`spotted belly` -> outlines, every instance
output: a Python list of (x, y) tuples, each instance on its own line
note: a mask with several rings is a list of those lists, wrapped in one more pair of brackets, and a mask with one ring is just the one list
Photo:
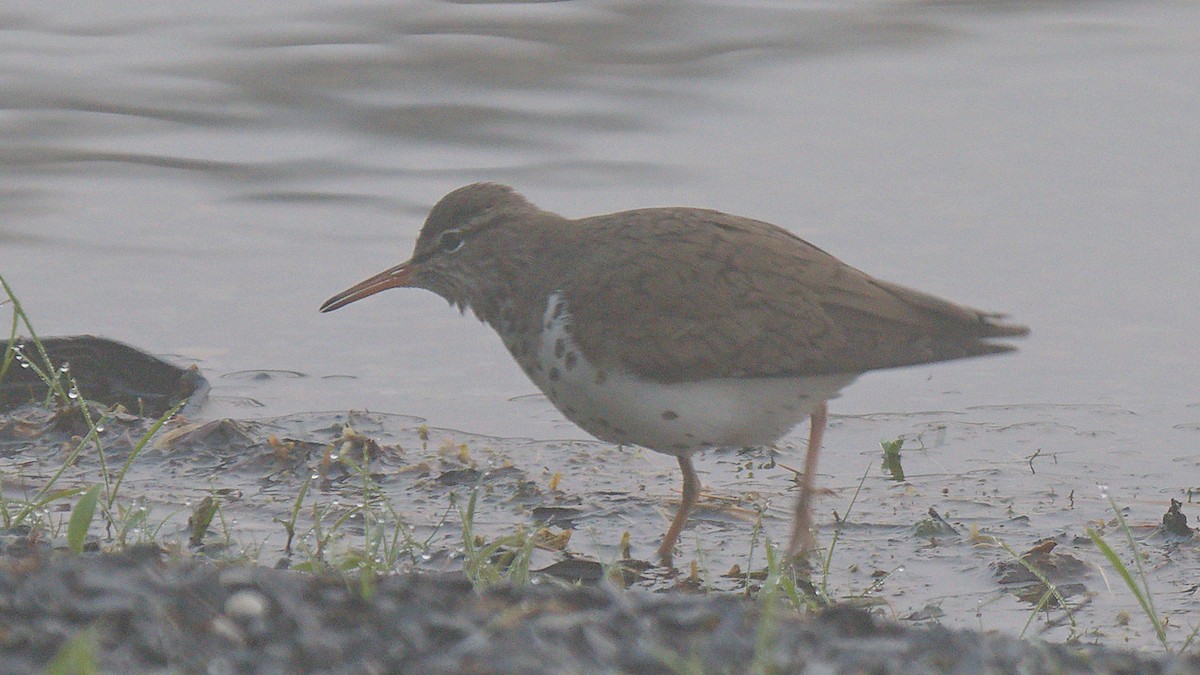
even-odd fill
[(585, 359), (570, 335), (571, 312), (560, 294), (552, 294), (546, 306), (540, 337), (534, 346), (534, 361), (526, 369), (531, 379), (568, 419), (598, 439), (621, 444), (634, 444), (667, 454), (687, 454), (704, 448), (755, 446), (772, 443), (805, 419), (822, 402), (834, 397), (856, 378), (852, 374), (809, 377), (723, 378), (665, 384), (641, 379), (625, 371), (597, 368)]

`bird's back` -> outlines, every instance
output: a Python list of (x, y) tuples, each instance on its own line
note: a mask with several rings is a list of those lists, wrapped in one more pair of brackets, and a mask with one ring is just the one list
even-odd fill
[(620, 242), (574, 260), (562, 288), (576, 319), (571, 333), (585, 357), (597, 365), (614, 367), (622, 363), (640, 377), (665, 383), (727, 377), (770, 377), (853, 373), (1011, 351), (1012, 346), (990, 342), (989, 338), (1024, 336), (1028, 328), (999, 322), (1002, 316), (951, 303), (928, 294), (873, 278), (782, 229), (768, 223), (709, 210), (659, 207), (573, 220), (597, 241)]

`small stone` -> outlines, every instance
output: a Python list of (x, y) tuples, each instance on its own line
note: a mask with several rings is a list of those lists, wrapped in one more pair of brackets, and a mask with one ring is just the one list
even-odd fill
[(250, 589), (243, 589), (234, 593), (227, 598), (224, 609), (226, 616), (237, 619), (257, 619), (263, 617), (269, 607), (269, 600), (260, 592)]

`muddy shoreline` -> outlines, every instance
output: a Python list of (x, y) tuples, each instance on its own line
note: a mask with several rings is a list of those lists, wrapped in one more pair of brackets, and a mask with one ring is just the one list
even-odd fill
[[(78, 396), (55, 402), (16, 378), (0, 416), (0, 448), (6, 529), (0, 538), (0, 673), (43, 669), (60, 651), (81, 649), (105, 672), (857, 672), (1200, 673), (1200, 655), (1149, 648), (1128, 652), (1112, 647), (1137, 616), (1096, 628), (1097, 574), (1081, 557), (1094, 549), (1086, 538), (1059, 531), (1009, 556), (991, 535), (945, 519), (935, 510), (911, 528), (884, 527), (863, 516), (838, 523), (844, 547), (862, 539), (871, 547), (838, 555), (851, 566), (798, 591), (809, 607), (800, 613), (762, 557), (741, 558), (736, 549), (774, 521), (770, 508), (758, 505), (747, 485), (776, 469), (773, 456), (729, 455), (743, 501), (707, 499), (696, 532), (714, 528), (735, 541), (721, 545), (706, 533), (691, 567), (673, 572), (636, 560), (653, 542), (638, 542), (664, 498), (645, 489), (597, 490), (572, 479), (628, 472), (629, 458), (601, 444), (485, 439), (443, 443), (418, 420), (370, 413), (310, 413), (265, 420), (206, 420), (197, 410), (206, 385), (198, 372), (154, 361), (156, 377), (145, 378), (146, 354), (89, 339), (49, 343), (54, 351), (69, 345)], [(1009, 602), (1018, 618), (1035, 613), (1044, 630), (1067, 630), (1076, 638), (1058, 643), (1012, 637), (1016, 631), (962, 630), (938, 624), (957, 620), (951, 605), (965, 601), (895, 573), (932, 551), (955, 567), (984, 565), (991, 603)], [(1139, 540), (1186, 579), (1194, 545), (1183, 504), (1173, 501), (1160, 526), (1134, 525)], [(87, 527), (76, 554), (63, 545), (84, 487), (97, 484), (110, 496)], [(1184, 645), (1188, 614), (1176, 609), (1171, 641)], [(1028, 518), (981, 521), (994, 532)], [(870, 580), (866, 592), (846, 592), (860, 577)], [(990, 618), (999, 611), (979, 602), (975, 615)], [(896, 566), (879, 555), (906, 556)]]
[(849, 607), (834, 608), (803, 618), (791, 612), (769, 613), (761, 603), (726, 594), (649, 593), (610, 585), (574, 586), (549, 581), (521, 586), (502, 584), (478, 592), (462, 574), (412, 573), (378, 578), (365, 591), (356, 580), (254, 566), (221, 566), (206, 562), (172, 560), (151, 547), (137, 547), (118, 554), (57, 554), (16, 543), (10, 533), (0, 566), (1, 673), (32, 672), (42, 668), (67, 640), (89, 631), (103, 672), (333, 673), (792, 672), (874, 673), (1200, 673), (1200, 657), (1142, 654), (1084, 645), (1060, 645), (939, 627), (907, 628)]

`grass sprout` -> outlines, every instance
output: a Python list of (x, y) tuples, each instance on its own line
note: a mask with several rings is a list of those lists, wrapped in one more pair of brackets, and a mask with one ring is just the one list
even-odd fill
[[(1137, 578), (1115, 551), (1095, 529), (1087, 528), (1086, 533), (1124, 582), (1137, 601), (1152, 626), (1159, 641), (1168, 652), (1172, 651), (1166, 635), (1165, 624), (1156, 610), (1148, 579), (1141, 561), (1141, 554), (1129, 526), (1115, 500), (1112, 496), (1106, 493), (1107, 498), (1116, 517), (1120, 529), (1132, 554)], [(1194, 630), (1192, 636), (1188, 638), (1189, 645), (1196, 632)]]

